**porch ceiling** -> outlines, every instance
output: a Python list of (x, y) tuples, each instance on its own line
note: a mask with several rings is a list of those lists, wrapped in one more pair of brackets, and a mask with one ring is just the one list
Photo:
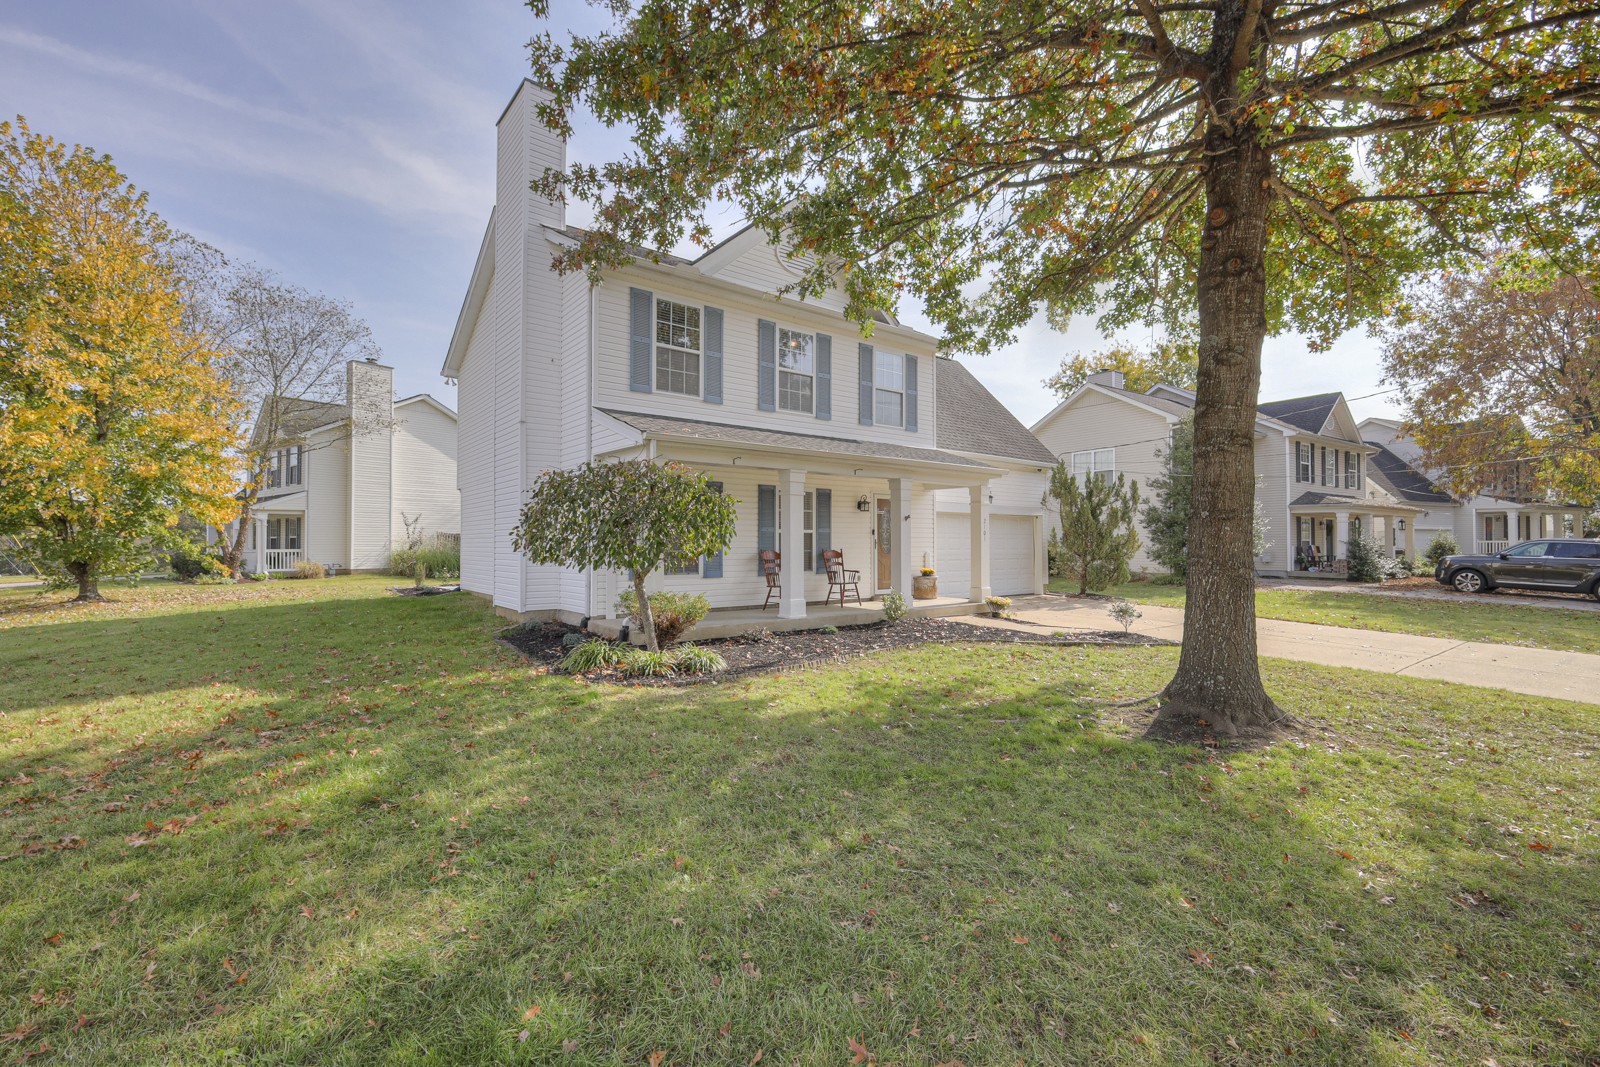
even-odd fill
[(275, 496), (258, 498), (254, 510), (257, 515), (264, 515), (268, 513), (289, 512), (303, 512), (306, 506), (307, 496), (304, 490), (290, 493), (282, 493)]
[(1002, 469), (951, 452), (891, 443), (805, 434), (598, 408), (604, 414), (640, 433), (643, 439), (672, 445), (673, 454), (705, 453), (711, 462), (748, 458), (751, 466), (781, 468), (795, 466), (806, 469), (876, 477), (919, 475), (918, 481), (934, 480), (954, 484), (978, 484), (1005, 473)]
[(1407, 504), (1382, 502), (1338, 497), (1326, 494), (1307, 492), (1290, 503), (1291, 514), (1327, 514), (1337, 511), (1347, 511), (1351, 513), (1401, 516), (1425, 513), (1428, 509)]

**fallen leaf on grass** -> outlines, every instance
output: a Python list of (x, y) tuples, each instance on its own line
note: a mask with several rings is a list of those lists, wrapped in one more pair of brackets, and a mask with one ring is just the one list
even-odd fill
[(764, 1049), (758, 1049), (748, 1062), (748, 1064), (752, 1067), (763, 1059), (764, 1055)]
[(648, 1067), (660, 1067), (665, 1058), (665, 1052), (662, 1050), (655, 1050), (648, 1055)]
[(38, 1030), (37, 1024), (25, 1023), (20, 1023), (11, 1031), (0, 1033), (0, 1042), (14, 1043), (26, 1040), (30, 1035)]
[(847, 1043), (848, 1050), (854, 1054), (849, 1062), (853, 1064), (868, 1063), (876, 1063), (876, 1056), (869, 1052), (861, 1041), (855, 1038), (848, 1038)]
[(1188, 951), (1195, 965), (1208, 967), (1212, 965), (1213, 958), (1210, 954), (1196, 948), (1190, 947)]
[(542, 1006), (535, 1005), (528, 1008), (523, 1015), (523, 1021), (529, 1021), (535, 1019), (542, 1013)]

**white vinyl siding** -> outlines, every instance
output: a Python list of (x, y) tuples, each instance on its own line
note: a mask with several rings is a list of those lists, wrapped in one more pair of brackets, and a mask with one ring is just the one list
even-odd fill
[(457, 420), (427, 401), (417, 400), (396, 408), (394, 440), (394, 479), (392, 529), (397, 537), (403, 532), (405, 520), (420, 521), (420, 529), (426, 534), (459, 534), (461, 530), (461, 495), (457, 487)]

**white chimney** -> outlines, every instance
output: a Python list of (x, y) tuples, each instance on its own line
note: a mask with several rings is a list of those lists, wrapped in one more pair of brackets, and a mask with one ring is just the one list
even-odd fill
[(1121, 371), (1110, 369), (1101, 369), (1089, 375), (1086, 382), (1121, 390), (1125, 388), (1125, 374)]
[(348, 566), (354, 570), (381, 570), (387, 566), (392, 529), (394, 402), (392, 368), (373, 359), (350, 361), (347, 365), (347, 398), (351, 421), (349, 446), (350, 512)]

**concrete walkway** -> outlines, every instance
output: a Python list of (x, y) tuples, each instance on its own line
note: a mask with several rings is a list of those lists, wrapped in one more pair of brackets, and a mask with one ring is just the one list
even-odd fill
[[(1529, 695), (1600, 704), (1600, 655), (1547, 650), (1258, 618), (1258, 648), (1264, 656), (1505, 690)], [(1106, 614), (1110, 603), (1043, 596), (1016, 599), (1013, 604), (1014, 621), (968, 616), (955, 621), (974, 625), (1008, 627), (1035, 632), (1069, 631), (1074, 629), (1117, 630), (1121, 627)], [(1132, 631), (1181, 643), (1183, 632), (1183, 612), (1180, 608), (1143, 604), (1137, 606), (1144, 616), (1132, 625)]]

